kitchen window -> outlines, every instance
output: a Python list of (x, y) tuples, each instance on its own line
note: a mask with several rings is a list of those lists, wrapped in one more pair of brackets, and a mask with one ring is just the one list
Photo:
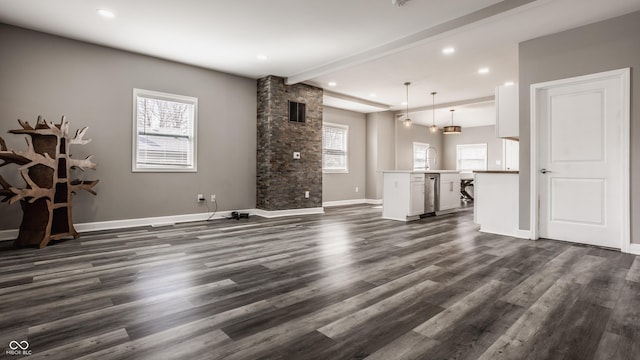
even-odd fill
[(323, 172), (332, 173), (348, 173), (348, 126), (336, 124), (324, 123), (322, 133), (322, 162)]
[(197, 172), (196, 151), (197, 98), (139, 89), (133, 89), (133, 160), (132, 171), (137, 172)]
[(426, 154), (428, 147), (429, 149), (429, 144), (417, 142), (413, 142), (413, 170), (419, 171), (423, 171), (427, 170), (427, 158)]
[(457, 160), (457, 169), (461, 172), (471, 172), (475, 170), (487, 170), (487, 143), (482, 144), (464, 144), (456, 146)]

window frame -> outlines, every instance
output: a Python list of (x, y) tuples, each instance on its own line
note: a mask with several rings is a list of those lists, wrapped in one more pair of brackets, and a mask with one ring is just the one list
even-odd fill
[[(413, 158), (412, 165), (413, 171), (427, 171), (427, 162), (426, 153), (427, 149), (431, 146), (427, 143), (417, 142), (413, 142), (412, 153), (412, 160)], [(416, 151), (416, 146), (419, 146), (424, 147), (425, 151), (424, 166), (425, 167), (419, 168), (416, 167), (416, 155), (415, 157)]]
[[(170, 172), (197, 172), (197, 148), (198, 102), (198, 98), (194, 97), (143, 89), (133, 88), (132, 121), (133, 128), (132, 135), (132, 172), (155, 172), (159, 173)], [(193, 122), (191, 132), (188, 137), (190, 140), (190, 150), (192, 154), (192, 164), (187, 166), (163, 165), (152, 165), (138, 166), (138, 121), (137, 117), (138, 103), (137, 101), (139, 97), (188, 104), (193, 106)]]
[[(322, 127), (322, 139), (323, 137), (322, 146), (322, 173), (349, 173), (349, 126), (342, 124), (323, 122)], [(345, 165), (345, 169), (326, 169), (325, 166), (324, 155), (325, 157), (324, 135), (324, 131), (325, 127), (329, 127), (341, 129), (345, 130), (345, 136), (344, 145), (345, 149), (344, 151)]]
[[(472, 172), (476, 170), (481, 171), (479, 170), (486, 171), (488, 168), (488, 148), (487, 143), (477, 143), (473, 144), (456, 144), (456, 170), (463, 172)], [(460, 169), (460, 154), (461, 153), (460, 149), (466, 147), (482, 147), (484, 150), (484, 165), (482, 169)]]

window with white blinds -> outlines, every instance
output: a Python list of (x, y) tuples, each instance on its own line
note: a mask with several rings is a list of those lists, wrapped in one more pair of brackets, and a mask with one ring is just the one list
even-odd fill
[(417, 142), (413, 142), (413, 169), (417, 171), (422, 171), (427, 170), (427, 158), (426, 154), (428, 147), (429, 149), (429, 144)]
[(133, 171), (160, 172), (169, 172), (180, 171), (193, 172), (197, 170), (196, 161), (197, 98), (145, 90), (139, 89), (134, 89), (133, 99), (134, 103), (134, 124)]
[(469, 144), (457, 145), (457, 170), (464, 172), (470, 172), (476, 170), (487, 170), (487, 143), (483, 144)]
[(323, 123), (323, 151), (322, 155), (323, 167), (323, 172), (348, 172), (348, 126), (335, 124)]

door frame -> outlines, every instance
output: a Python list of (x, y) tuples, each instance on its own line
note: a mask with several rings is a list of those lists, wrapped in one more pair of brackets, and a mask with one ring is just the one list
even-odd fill
[(631, 245), (630, 230), (631, 223), (630, 218), (630, 68), (621, 69), (574, 77), (534, 84), (530, 84), (530, 208), (530, 237), (533, 241), (539, 238), (539, 166), (538, 151), (542, 137), (538, 133), (538, 125), (539, 121), (537, 110), (541, 92), (556, 87), (590, 81), (614, 78), (620, 80), (622, 101), (621, 118), (621, 132), (620, 136), (621, 164), (617, 180), (622, 190), (622, 199), (623, 207), (620, 225), (622, 226), (621, 232), (620, 247), (622, 252), (629, 253)]

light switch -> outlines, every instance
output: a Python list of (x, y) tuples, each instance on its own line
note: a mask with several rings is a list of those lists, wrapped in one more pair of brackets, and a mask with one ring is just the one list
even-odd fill
[(300, 152), (293, 152), (293, 159), (300, 159), (301, 157)]

